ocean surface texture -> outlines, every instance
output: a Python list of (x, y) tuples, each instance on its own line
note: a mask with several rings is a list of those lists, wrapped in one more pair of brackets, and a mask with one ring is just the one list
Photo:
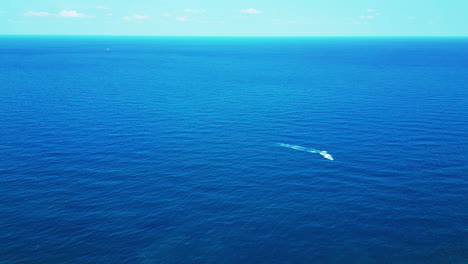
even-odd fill
[(468, 38), (230, 38), (134, 37), (18, 37), (2, 36), (0, 44), (0, 264), (106, 263), (153, 264), (244, 264), (376, 263), (466, 264), (468, 258)]

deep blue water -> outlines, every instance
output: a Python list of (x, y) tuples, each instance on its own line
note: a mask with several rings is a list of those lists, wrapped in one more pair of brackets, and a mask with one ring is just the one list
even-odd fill
[[(102, 37), (16, 37), (2, 36), (0, 45), (0, 263), (139, 263), (143, 264), (278, 263), (468, 263), (468, 38), (196, 38)], [(306, 150), (326, 150), (334, 161)]]

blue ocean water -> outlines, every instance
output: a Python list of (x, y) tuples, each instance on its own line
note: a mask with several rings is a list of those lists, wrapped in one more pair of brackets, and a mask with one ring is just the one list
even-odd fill
[[(468, 38), (227, 38), (2, 36), (0, 44), (0, 263), (159, 263), (228, 263), (468, 263)], [(324, 158), (327, 153), (335, 160)]]

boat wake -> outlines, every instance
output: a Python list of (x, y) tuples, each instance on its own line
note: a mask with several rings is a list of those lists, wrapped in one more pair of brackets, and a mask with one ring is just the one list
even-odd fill
[(334, 160), (334, 159), (331, 155), (326, 152), (328, 151), (323, 151), (311, 148), (302, 147), (302, 146), (288, 144), (282, 143), (278, 143), (278, 145), (284, 147), (301, 151), (312, 153), (316, 153), (321, 155), (325, 158), (330, 160)]

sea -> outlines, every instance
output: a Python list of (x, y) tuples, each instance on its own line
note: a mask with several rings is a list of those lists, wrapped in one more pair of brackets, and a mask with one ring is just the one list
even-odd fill
[(468, 38), (340, 37), (171, 37), (66, 36), (0, 36), (0, 264), (106, 263), (153, 264), (359, 264), (430, 264), (468, 264)]

